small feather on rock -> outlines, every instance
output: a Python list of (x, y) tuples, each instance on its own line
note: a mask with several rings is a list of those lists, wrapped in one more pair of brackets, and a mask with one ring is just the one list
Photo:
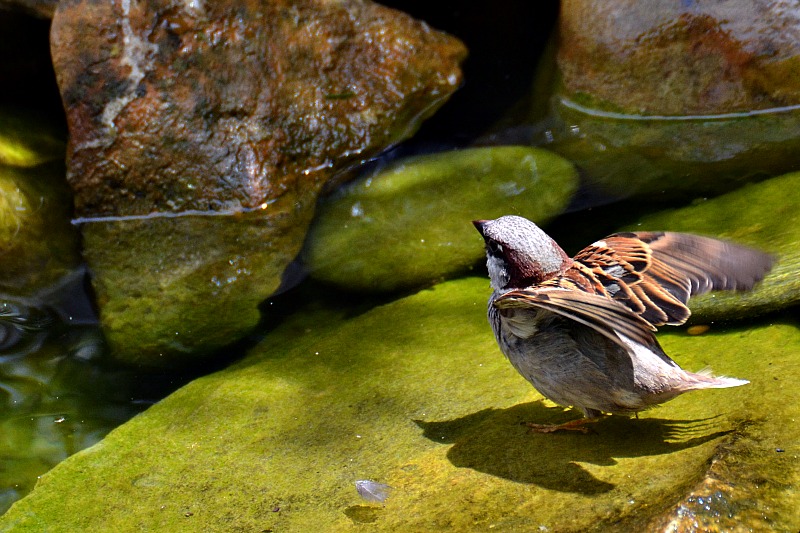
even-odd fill
[(392, 487), (388, 485), (369, 480), (359, 480), (355, 482), (356, 489), (361, 498), (369, 502), (378, 503), (384, 503), (387, 498)]

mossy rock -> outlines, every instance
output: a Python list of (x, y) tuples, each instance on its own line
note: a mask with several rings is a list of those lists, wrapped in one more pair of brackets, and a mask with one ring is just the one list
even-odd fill
[(285, 204), (290, 202), (272, 204), (277, 214), (260, 210), (230, 214), (193, 214), (123, 219), (108, 218), (92, 219), (81, 224), (85, 258), (91, 269), (102, 324), (113, 359), (126, 364), (152, 368), (187, 367), (249, 333), (262, 319), (257, 306), (279, 287), (285, 266), (296, 256), (303, 238), (304, 225), (296, 226), (283, 215)]
[(588, 184), (607, 194), (619, 197), (643, 196), (660, 198), (689, 197), (699, 194), (718, 194), (756, 179), (797, 170), (799, 166), (795, 156), (800, 147), (797, 133), (800, 129), (800, 110), (778, 109), (772, 112), (744, 113), (705, 117), (650, 117), (603, 111), (590, 102), (576, 102), (557, 96), (552, 99), (549, 119), (555, 140), (548, 148), (573, 162), (583, 173)]
[(26, 112), (0, 107), (0, 165), (20, 167), (33, 167), (44, 163), (56, 161), (64, 161), (66, 149), (66, 144), (64, 139), (55, 128), (41, 117), (31, 112)]
[(389, 291), (425, 286), (463, 272), (478, 262), (483, 255), (483, 244), (470, 222), (476, 219), (489, 219), (508, 214), (518, 214), (544, 224), (566, 207), (577, 187), (577, 173), (569, 162), (547, 151), (527, 147), (510, 146), (468, 149), (407, 158), (347, 186), (321, 203), (316, 220), (310, 231), (303, 256), (312, 277), (346, 289), (366, 291)]
[[(612, 417), (596, 424), (596, 434), (530, 434), (520, 421), (563, 422), (578, 415), (546, 403), (512, 368), (498, 350), (484, 315), (489, 283), (480, 277), (448, 282), (350, 318), (340, 303), (328, 307), (302, 306), (234, 367), (196, 380), (108, 435), (101, 443), (70, 458), (42, 477), (35, 490), (0, 519), (1, 531), (310, 531), (349, 531), (361, 524), (375, 531), (497, 530), (618, 531), (642, 530), (672, 518), (692, 494), (702, 494), (712, 473), (731, 516), (692, 508), (696, 518), (760, 529), (798, 530), (800, 502), (793, 489), (800, 481), (800, 473), (789, 465), (799, 451), (800, 429), (789, 421), (800, 416), (800, 390), (794, 385), (800, 372), (800, 332), (793, 322), (689, 337), (677, 331), (659, 336), (666, 350), (690, 370), (711, 364), (717, 373), (750, 379), (752, 384), (740, 388), (689, 393), (635, 419)], [(354, 489), (356, 480), (373, 480), (393, 487), (383, 505), (365, 502)]]
[(20, 168), (0, 166), (0, 250), (4, 264), (0, 272), (0, 294), (33, 298), (39, 291), (47, 289), (72, 272), (80, 263), (78, 234), (70, 224), (71, 197), (64, 179), (64, 163), (58, 162), (27, 168)]
[(781, 176), (756, 184), (751, 184), (719, 197), (700, 201), (688, 207), (658, 212), (643, 218), (627, 230), (666, 230), (704, 234), (752, 246), (777, 255), (777, 263), (765, 279), (751, 292), (716, 292), (692, 298), (690, 304), (695, 322), (725, 319), (740, 319), (777, 310), (797, 304), (800, 299), (800, 279), (797, 274), (800, 270), (800, 172)]

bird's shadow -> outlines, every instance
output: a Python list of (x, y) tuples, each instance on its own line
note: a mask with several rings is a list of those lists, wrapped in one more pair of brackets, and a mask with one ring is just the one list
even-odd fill
[(560, 408), (546, 406), (540, 401), (511, 406), (505, 409), (485, 409), (456, 419), (444, 421), (414, 421), (423, 431), (424, 436), (438, 443), (453, 444), (446, 456), (455, 467), (469, 468), (517, 482), (532, 484), (553, 490), (586, 494), (597, 494), (611, 491), (615, 485), (596, 478), (577, 463), (581, 462), (602, 465), (615, 465), (617, 458), (650, 456), (670, 453), (700, 445), (728, 434), (734, 430), (722, 431), (711, 419), (671, 420), (653, 418), (631, 419), (620, 416), (613, 416), (595, 423), (593, 433), (561, 432), (543, 434), (530, 432), (522, 423), (529, 422), (559, 424), (575, 418), (576, 412), (566, 412)]

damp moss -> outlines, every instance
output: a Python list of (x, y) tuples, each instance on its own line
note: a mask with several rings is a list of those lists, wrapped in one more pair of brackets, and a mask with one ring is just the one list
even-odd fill
[(407, 158), (345, 187), (320, 205), (316, 220), (310, 231), (303, 255), (312, 277), (347, 289), (367, 291), (390, 291), (424, 286), (466, 271), (483, 257), (483, 244), (470, 222), (476, 219), (489, 219), (508, 214), (518, 214), (544, 224), (566, 207), (577, 187), (577, 174), (570, 162), (544, 150), (517, 146), (468, 149)]
[[(665, 514), (700, 483), (723, 448), (739, 441), (747, 444), (729, 478), (733, 483), (757, 482), (754, 472), (772, 481), (768, 489), (754, 495), (772, 509), (764, 519), (797, 530), (797, 497), (788, 489), (797, 483), (797, 470), (775, 462), (767, 450), (780, 446), (796, 457), (800, 429), (785, 422), (797, 416), (800, 333), (794, 323), (737, 330), (716, 330), (696, 338), (677, 333), (660, 335), (666, 350), (692, 371), (710, 365), (719, 373), (752, 380), (747, 387), (689, 393), (635, 419), (612, 417), (597, 424), (595, 434), (529, 434), (520, 421), (562, 422), (578, 416), (544, 401), (509, 365), (496, 346), (484, 314), (489, 283), (482, 278), (452, 281), (356, 315), (338, 303), (329, 308), (305, 305), (273, 331), (236, 366), (196, 380), (111, 433), (99, 444), (70, 458), (42, 478), (35, 490), (0, 519), (2, 531), (112, 531), (157, 530), (206, 531), (305, 531), (322, 527), (327, 531), (351, 531), (355, 524), (368, 524), (374, 531), (421, 530), (536, 530), (578, 531), (635, 528)], [(393, 487), (384, 505), (371, 504), (358, 497), (355, 481), (370, 480)]]
[(145, 367), (185, 367), (242, 337), (252, 330), (260, 320), (258, 305), (278, 288), (283, 270), (297, 253), (302, 239), (304, 224), (293, 225), (279, 214), (258, 210), (245, 213), (210, 215), (158, 216), (124, 220), (109, 218), (94, 219), (81, 224), (85, 257), (92, 271), (94, 288), (100, 309), (100, 317), (112, 355), (118, 362)]
[(66, 148), (66, 143), (62, 137), (50, 123), (34, 113), (0, 107), (0, 165), (19, 167), (33, 167), (44, 163), (64, 160)]
[(55, 284), (59, 279), (73, 271), (80, 264), (78, 235), (70, 223), (70, 208), (71, 198), (64, 179), (64, 163), (49, 163), (30, 168), (20, 168), (0, 166), (0, 250), (4, 264), (0, 272), (0, 294), (29, 297)]

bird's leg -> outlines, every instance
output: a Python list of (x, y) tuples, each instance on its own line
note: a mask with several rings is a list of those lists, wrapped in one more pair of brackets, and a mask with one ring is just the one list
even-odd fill
[(586, 417), (559, 424), (539, 424), (527, 422), (522, 423), (529, 428), (532, 432), (539, 433), (550, 433), (558, 431), (576, 431), (585, 434), (593, 432), (592, 428), (586, 426), (586, 424), (594, 423), (602, 419), (603, 416), (590, 418)]

